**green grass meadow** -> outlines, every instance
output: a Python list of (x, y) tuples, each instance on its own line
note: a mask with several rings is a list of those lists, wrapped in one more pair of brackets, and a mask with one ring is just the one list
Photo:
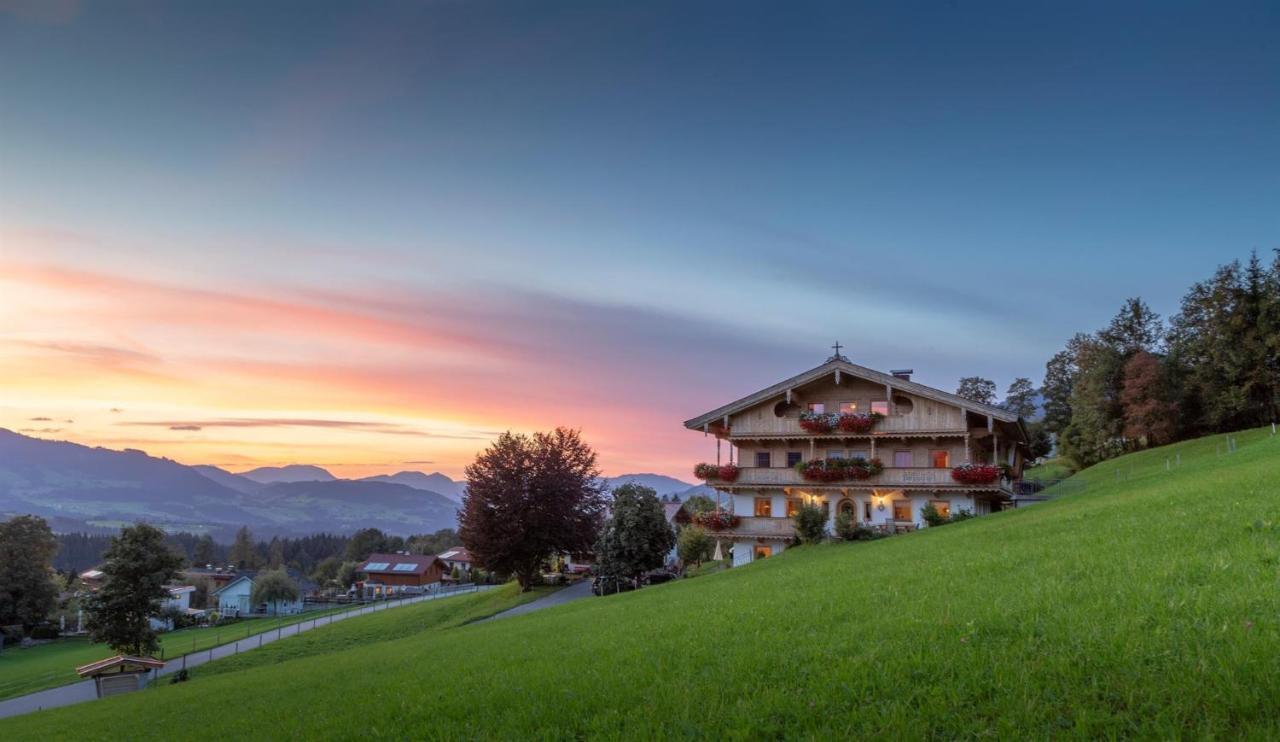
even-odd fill
[[(1222, 456), (1222, 437), (1139, 453), (1081, 472), (1086, 488), (1032, 507), (877, 541), (802, 547), (748, 566), (489, 623), (446, 622), (370, 644), (313, 634), (281, 642), (277, 653), (237, 672), (195, 672), (188, 683), (0, 721), (1, 739), (236, 738), (448, 739), (719, 738), (1277, 738), (1280, 732), (1280, 440), (1261, 430), (1237, 434), (1238, 451)], [(333, 628), (379, 635), (369, 616)], [(1180, 453), (1183, 465), (1166, 470), (1165, 459)]]

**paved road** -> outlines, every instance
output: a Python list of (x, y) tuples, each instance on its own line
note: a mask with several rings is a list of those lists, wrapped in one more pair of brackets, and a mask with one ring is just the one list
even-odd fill
[(538, 599), (479, 621), (484, 622), (528, 613), (566, 603), (586, 597), (591, 597), (591, 579), (585, 579), (575, 584)]
[[(253, 650), (269, 643), (352, 617), (420, 602), (490, 589), (494, 586), (480, 586), (474, 590), (470, 589), (372, 604), (361, 608), (304, 621), (216, 647), (167, 660), (166, 665), (155, 673), (149, 682), (155, 682), (155, 678), (166, 676), (186, 668), (193, 668), (213, 660)], [(0, 702), (0, 719), (49, 708), (69, 705), (97, 699), (94, 681), (88, 680), (44, 690)]]

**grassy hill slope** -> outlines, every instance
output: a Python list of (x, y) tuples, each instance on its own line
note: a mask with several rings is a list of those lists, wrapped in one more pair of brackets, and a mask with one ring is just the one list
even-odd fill
[[(241, 737), (639, 737), (966, 736), (1280, 736), (1280, 592), (1280, 440), (1256, 431), (1238, 436), (1239, 452), (1217, 458), (1212, 438), (1132, 456), (1082, 472), (1087, 490), (1031, 508), (875, 542), (806, 547), (748, 567), (603, 599), (591, 599), (527, 616), (300, 658), (80, 706), (0, 721), (0, 738)], [(1182, 467), (1164, 472), (1164, 457), (1182, 451)]]

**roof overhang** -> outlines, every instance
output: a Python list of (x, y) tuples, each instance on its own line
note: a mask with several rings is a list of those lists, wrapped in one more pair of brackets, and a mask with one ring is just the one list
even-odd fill
[(1025, 427), (1018, 416), (998, 407), (975, 402), (953, 394), (861, 366), (842, 359), (833, 359), (817, 367), (684, 422), (685, 427), (692, 430), (707, 430), (714, 424), (720, 424), (728, 417), (777, 397), (786, 397), (789, 392), (799, 387), (819, 380), (829, 375), (845, 374), (886, 386), (890, 390), (903, 392), (951, 405), (998, 421), (1017, 425), (1025, 442), (1026, 438)]

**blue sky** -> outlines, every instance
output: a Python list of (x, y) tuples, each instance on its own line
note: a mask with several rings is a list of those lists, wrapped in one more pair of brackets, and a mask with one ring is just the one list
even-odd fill
[[(350, 303), (395, 294), (458, 310), (484, 349), (536, 337), (519, 368), (534, 380), (560, 365), (585, 385), (623, 369), (647, 368), (641, 388), (674, 423), (820, 362), (837, 338), (855, 361), (877, 368), (915, 367), (918, 380), (950, 390), (961, 375), (1040, 378), (1044, 362), (1073, 332), (1098, 328), (1133, 294), (1168, 315), (1188, 286), (1224, 262), (1280, 246), (1280, 13), (1275, 3), (489, 3), (30, 3), (1, 0), (0, 27), (0, 259), (55, 270), (78, 269), (183, 289)], [(269, 362), (331, 353), (288, 333), (242, 345), (243, 335), (206, 336), (106, 312), (84, 329), (22, 308), (9, 339), (124, 345), (171, 365), (198, 357)], [(440, 387), (493, 359), (416, 346), (379, 361), (431, 368)], [(618, 414), (567, 392), (547, 392), (530, 427)], [(443, 407), (440, 396), (406, 402), (419, 418)]]

